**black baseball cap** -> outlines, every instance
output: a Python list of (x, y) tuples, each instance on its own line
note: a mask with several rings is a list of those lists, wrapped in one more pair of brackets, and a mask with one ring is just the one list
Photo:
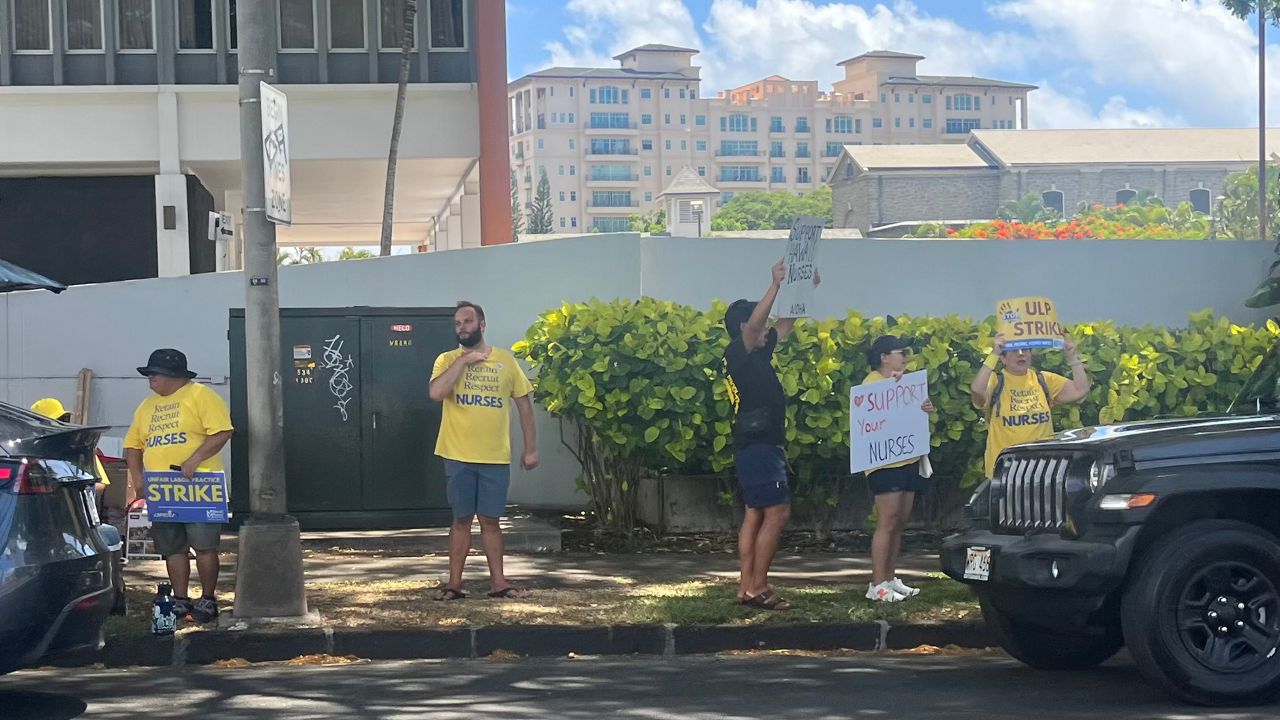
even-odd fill
[(193, 379), (197, 377), (197, 373), (190, 371), (187, 366), (187, 359), (184, 353), (178, 350), (170, 348), (153, 350), (146, 366), (137, 368), (138, 372), (145, 377), (156, 374), (179, 378)]
[(879, 336), (872, 344), (867, 355), (868, 363), (873, 369), (879, 367), (881, 356), (897, 350), (904, 350), (912, 348), (914, 342), (910, 339), (889, 335)]

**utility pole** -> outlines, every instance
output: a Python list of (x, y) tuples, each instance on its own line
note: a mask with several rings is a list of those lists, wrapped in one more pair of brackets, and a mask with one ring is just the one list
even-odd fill
[(260, 82), (276, 83), (276, 19), (273, 0), (240, 0), (237, 7), (240, 125), (244, 240), (246, 389), (248, 418), (247, 431), (251, 517), (240, 527), (234, 616), (238, 618), (299, 617), (307, 613), (303, 581), (299, 526), (295, 519), (287, 515), (283, 431), (283, 418), (276, 231), (267, 214)]
[(1258, 75), (1259, 125), (1259, 218), (1260, 240), (1268, 240), (1267, 229), (1268, 219), (1266, 149), (1266, 29), (1267, 9), (1264, 3), (1258, 2)]

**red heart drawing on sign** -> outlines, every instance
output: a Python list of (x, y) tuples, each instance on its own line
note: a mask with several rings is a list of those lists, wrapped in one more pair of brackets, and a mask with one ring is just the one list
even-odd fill
[(854, 396), (853, 401), (856, 407), (860, 407), (864, 399), (864, 396)]

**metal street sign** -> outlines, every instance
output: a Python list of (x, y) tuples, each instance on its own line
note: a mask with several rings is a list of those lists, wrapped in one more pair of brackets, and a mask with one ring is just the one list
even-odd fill
[(223, 240), (230, 240), (233, 236), (234, 232), (231, 215), (227, 213), (211, 211), (208, 216), (209, 220), (208, 225), (208, 240), (212, 241)]
[(266, 217), (274, 223), (291, 225), (291, 190), (290, 157), (288, 134), (287, 99), (283, 92), (263, 82), (260, 86), (262, 124), (263, 162), (266, 202)]

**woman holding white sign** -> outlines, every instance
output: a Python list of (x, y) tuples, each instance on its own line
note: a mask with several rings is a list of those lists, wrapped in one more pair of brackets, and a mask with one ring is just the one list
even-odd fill
[[(867, 599), (879, 602), (899, 602), (919, 593), (919, 589), (908, 586), (895, 575), (897, 562), (900, 554), (902, 534), (913, 507), (916, 494), (928, 490), (927, 456), (875, 467), (865, 471), (869, 487), (874, 496), (878, 519), (871, 546), (873, 575), (866, 594)], [(899, 382), (906, 370), (912, 344), (910, 340), (886, 335), (876, 339), (868, 352), (868, 362), (872, 369), (862, 383), (867, 384), (891, 379)], [(934, 413), (935, 407), (927, 396), (921, 405), (923, 412)]]

